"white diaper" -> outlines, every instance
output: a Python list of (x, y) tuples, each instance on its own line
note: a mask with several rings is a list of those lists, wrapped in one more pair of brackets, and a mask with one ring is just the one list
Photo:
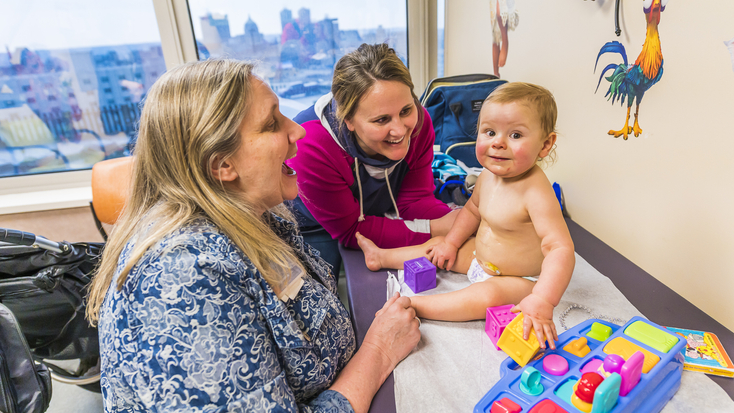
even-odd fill
[[(472, 260), (469, 270), (467, 271), (467, 275), (471, 283), (474, 283), (484, 281), (494, 276), (487, 273), (478, 262), (476, 258)], [(521, 277), (534, 282), (538, 282), (538, 276), (529, 276), (525, 277)]]

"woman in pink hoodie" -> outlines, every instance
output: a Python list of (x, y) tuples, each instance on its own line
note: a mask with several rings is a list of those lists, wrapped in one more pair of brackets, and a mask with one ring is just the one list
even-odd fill
[(334, 272), (338, 274), (341, 261), (337, 246), (337, 241), (350, 248), (358, 248), (355, 234), (359, 232), (384, 249), (424, 243), (433, 236), (446, 234), (456, 216), (448, 206), (434, 197), (434, 182), (431, 168), (435, 136), (431, 119), (413, 92), (413, 84), (408, 70), (392, 48), (385, 44), (372, 45), (364, 44), (355, 51), (343, 56), (335, 66), (331, 92), (318, 100), (313, 107), (299, 114), (294, 120), (305, 128), (307, 136), (298, 143), (299, 155), (288, 163), (298, 171), (299, 196), (292, 204), (304, 239), (321, 252), (324, 259), (335, 267)]

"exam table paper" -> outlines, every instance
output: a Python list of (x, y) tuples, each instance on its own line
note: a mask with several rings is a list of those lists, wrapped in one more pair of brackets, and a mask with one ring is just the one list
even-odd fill
[[(399, 364), (394, 371), (396, 413), (443, 412), (472, 412), (474, 407), (479, 401), (500, 378), (499, 371), (500, 363), (507, 357), (504, 352), (496, 350), (484, 330), (484, 321), (460, 322), (445, 322), (422, 319), (420, 342), (410, 355)], [(563, 332), (559, 319), (560, 314), (573, 303), (589, 308), (595, 315), (628, 320), (634, 316), (643, 315), (631, 304), (606, 276), (602, 275), (582, 258), (576, 254), (576, 265), (571, 283), (554, 312), (554, 320), (559, 334)], [(725, 391), (704, 374), (684, 371), (680, 389), (662, 411), (663, 413), (706, 412), (734, 412), (734, 404)], [(439, 270), (436, 288), (419, 294), (428, 295), (457, 290), (470, 284), (465, 275)], [(584, 311), (572, 310), (566, 317), (565, 324), (570, 327), (590, 318)], [(409, 288), (403, 283), (400, 288), (404, 295), (413, 295)]]

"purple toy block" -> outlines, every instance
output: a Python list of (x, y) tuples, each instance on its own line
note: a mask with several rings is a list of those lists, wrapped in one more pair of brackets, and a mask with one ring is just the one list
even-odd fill
[(486, 311), (486, 316), (485, 331), (498, 351), (500, 349), (497, 344), (498, 340), (505, 328), (518, 314), (510, 312), (510, 309), (515, 305), (511, 304), (493, 307), (488, 307)]
[(409, 260), (404, 262), (404, 280), (414, 293), (419, 293), (436, 287), (436, 268), (427, 258), (422, 257), (417, 259)]

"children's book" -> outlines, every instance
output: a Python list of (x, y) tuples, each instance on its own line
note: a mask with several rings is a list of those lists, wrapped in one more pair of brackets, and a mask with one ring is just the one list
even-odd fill
[(684, 363), (684, 370), (700, 372), (726, 377), (734, 377), (734, 365), (717, 336), (713, 333), (695, 330), (666, 327), (668, 330), (685, 338), (687, 342), (686, 346), (681, 352), (685, 358)]

